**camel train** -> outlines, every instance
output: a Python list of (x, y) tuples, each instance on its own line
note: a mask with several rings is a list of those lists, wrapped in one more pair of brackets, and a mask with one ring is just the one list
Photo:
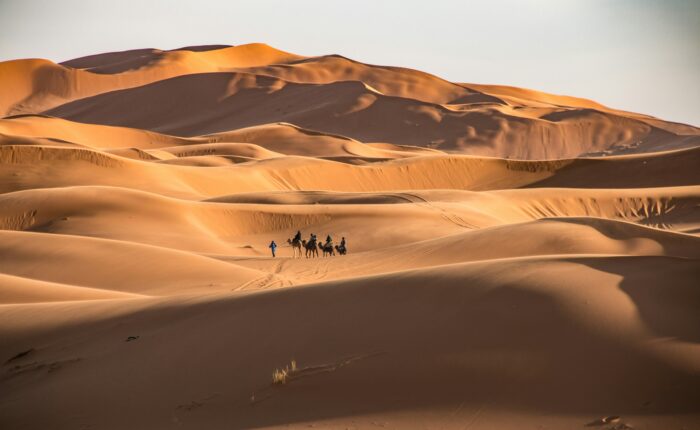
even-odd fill
[(288, 244), (293, 248), (293, 258), (301, 258), (302, 248), (305, 250), (305, 257), (310, 258), (319, 257), (319, 250), (321, 250), (323, 257), (339, 255), (346, 255), (347, 253), (346, 242), (344, 236), (342, 239), (340, 245), (333, 245), (331, 236), (328, 235), (325, 243), (318, 242), (316, 234), (311, 234), (309, 240), (303, 239), (301, 237), (301, 233), (299, 230), (293, 238), (287, 240)]

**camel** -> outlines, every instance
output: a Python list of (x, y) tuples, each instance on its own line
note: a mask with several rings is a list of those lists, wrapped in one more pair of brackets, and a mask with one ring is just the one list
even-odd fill
[(293, 250), (293, 258), (297, 258), (297, 250), (299, 258), (301, 258), (301, 250), (302, 244), (299, 240), (295, 241), (291, 239), (288, 239), (287, 242), (292, 246)]
[(335, 254), (334, 250), (332, 245), (327, 245), (327, 246), (320, 243), (319, 242), (318, 247), (318, 248), (322, 250), (323, 254), (324, 257), (329, 256), (334, 256)]
[(305, 254), (306, 258), (309, 258), (309, 255), (318, 257), (318, 250), (316, 249), (315, 242), (313, 241), (307, 242), (306, 240), (302, 240), (301, 242), (302, 246), (306, 249)]
[(343, 246), (344, 247), (340, 247), (336, 245), (335, 248), (339, 255), (346, 255), (347, 253), (347, 249)]

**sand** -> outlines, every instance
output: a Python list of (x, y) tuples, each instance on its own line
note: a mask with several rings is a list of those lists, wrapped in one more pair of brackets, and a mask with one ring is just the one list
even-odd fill
[[(143, 49), (94, 55), (57, 64), (37, 58), (0, 63), (0, 159), (0, 427), (16, 429), (305, 428), (483, 429), (700, 428), (700, 129), (610, 107), (585, 99), (499, 85), (455, 83), (416, 70), (366, 64), (336, 55), (304, 57), (261, 45), (187, 47), (170, 51)], [(349, 255), (296, 259), (287, 241), (297, 230), (348, 239)], [(277, 258), (270, 257), (269, 241), (278, 243)]]

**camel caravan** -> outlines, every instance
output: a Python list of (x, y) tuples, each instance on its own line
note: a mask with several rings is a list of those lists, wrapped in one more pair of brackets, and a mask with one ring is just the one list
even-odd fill
[(346, 256), (347, 252), (346, 242), (343, 236), (339, 245), (333, 245), (332, 237), (328, 235), (324, 243), (319, 242), (315, 234), (310, 234), (309, 240), (303, 239), (300, 231), (298, 231), (294, 237), (287, 240), (288, 244), (293, 248), (293, 254), (294, 258), (301, 258), (302, 252), (302, 247), (305, 251), (305, 257), (310, 258), (319, 257), (319, 250), (321, 251), (323, 257), (334, 256), (337, 254)]

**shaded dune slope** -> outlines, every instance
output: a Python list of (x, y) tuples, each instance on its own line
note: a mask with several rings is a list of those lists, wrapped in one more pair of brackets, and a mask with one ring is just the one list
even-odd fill
[(697, 145), (699, 137), (696, 129), (689, 135), (680, 135), (648, 124), (638, 119), (589, 109), (553, 113), (540, 117), (521, 114), (509, 107), (498, 109), (479, 106), (461, 109), (400, 97), (385, 95), (358, 81), (341, 81), (325, 84), (300, 84), (269, 77), (244, 73), (216, 73), (182, 76), (131, 89), (104, 94), (69, 103), (45, 113), (81, 122), (134, 127), (183, 136), (201, 135), (274, 122), (289, 122), (308, 128), (351, 137), (361, 141), (414, 145), (481, 155), (522, 158), (564, 158), (599, 152), (684, 148)]

